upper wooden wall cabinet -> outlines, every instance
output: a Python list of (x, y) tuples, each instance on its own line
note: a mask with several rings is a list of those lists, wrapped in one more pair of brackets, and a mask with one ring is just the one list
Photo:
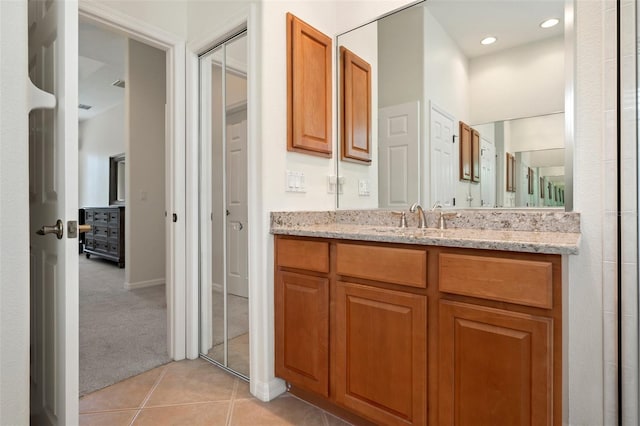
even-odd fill
[(342, 142), (341, 159), (371, 165), (371, 68), (370, 64), (346, 48), (341, 46), (340, 50), (341, 64), (340, 100), (341, 110), (341, 126)]
[(289, 13), (287, 17), (287, 85), (288, 117), (288, 150), (326, 157), (332, 156), (332, 39)]
[(460, 149), (460, 180), (471, 180), (471, 134), (471, 130), (470, 126), (460, 120), (459, 127)]
[(480, 159), (480, 135), (478, 131), (472, 128), (461, 120), (459, 124), (460, 154), (460, 180), (468, 180), (476, 183), (480, 182), (480, 170), (481, 166)]

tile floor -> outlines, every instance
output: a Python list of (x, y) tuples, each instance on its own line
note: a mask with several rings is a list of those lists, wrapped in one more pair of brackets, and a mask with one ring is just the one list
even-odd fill
[(128, 426), (133, 425), (235, 425), (258, 426), (264, 425), (337, 426), (348, 424), (328, 413), (287, 394), (283, 395), (268, 403), (261, 402), (250, 395), (247, 383), (201, 359), (169, 363), (80, 398), (80, 425)]

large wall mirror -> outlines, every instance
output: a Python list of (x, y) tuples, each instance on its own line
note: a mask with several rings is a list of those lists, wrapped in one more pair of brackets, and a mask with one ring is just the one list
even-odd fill
[[(404, 209), (417, 201), (428, 207), (437, 202), (449, 208), (571, 208), (571, 148), (566, 136), (572, 129), (571, 105), (565, 105), (565, 94), (571, 93), (572, 73), (566, 71), (573, 63), (566, 51), (572, 47), (567, 30), (571, 3), (564, 0), (507, 0), (495, 1), (473, 0), (427, 0), (387, 15), (375, 21), (339, 35), (336, 43), (339, 90), (337, 110), (339, 131), (337, 171), (343, 179), (337, 203), (342, 209)], [(461, 123), (474, 140), (468, 144), (474, 152), (463, 151), (462, 161), (470, 161), (473, 175), (461, 180)], [(364, 161), (344, 153), (362, 148)]]

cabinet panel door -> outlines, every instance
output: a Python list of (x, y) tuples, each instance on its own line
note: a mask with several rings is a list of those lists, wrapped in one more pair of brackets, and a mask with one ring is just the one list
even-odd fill
[(275, 296), (276, 364), (276, 375), (304, 389), (323, 395), (328, 397), (328, 376), (329, 358), (328, 351), (329, 305), (328, 278), (279, 271), (276, 277)]
[(371, 161), (371, 65), (343, 46), (340, 46), (341, 60), (341, 92), (340, 105), (342, 109), (341, 114), (341, 125), (342, 141), (341, 160), (359, 162), (370, 165)]
[(460, 150), (460, 180), (471, 180), (471, 156), (472, 152), (471, 141), (471, 128), (466, 124), (460, 121), (459, 128)]
[(302, 152), (320, 156), (331, 157), (332, 149), (332, 39), (293, 15), (287, 13), (287, 57), (288, 79), (288, 116), (289, 120), (288, 139), (288, 150)]
[(551, 425), (553, 392), (552, 371), (552, 319), (461, 303), (442, 301), (439, 307), (439, 425)]
[(472, 151), (472, 182), (480, 182), (481, 167), (480, 164), (480, 137), (479, 132), (474, 129), (471, 129), (472, 137), (471, 149)]
[(426, 421), (427, 390), (427, 349), (426, 296), (412, 294), (342, 282), (337, 282), (336, 317), (336, 402), (379, 424), (392, 425), (424, 425)]

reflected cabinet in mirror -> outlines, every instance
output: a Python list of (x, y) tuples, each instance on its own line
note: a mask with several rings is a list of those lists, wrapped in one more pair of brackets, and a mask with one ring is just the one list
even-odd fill
[[(337, 170), (342, 182), (338, 197), (338, 207), (346, 209), (405, 209), (418, 200), (424, 207), (438, 203), (449, 208), (472, 208), (571, 207), (571, 143), (565, 136), (573, 119), (565, 114), (565, 93), (571, 93), (573, 70), (565, 70), (573, 63), (564, 59), (572, 45), (565, 31), (565, 7), (569, 10), (570, 0), (469, 1), (428, 0), (397, 11), (337, 37), (337, 79), (340, 83), (338, 102), (339, 150)], [(541, 25), (551, 17), (559, 20), (556, 26)]]

